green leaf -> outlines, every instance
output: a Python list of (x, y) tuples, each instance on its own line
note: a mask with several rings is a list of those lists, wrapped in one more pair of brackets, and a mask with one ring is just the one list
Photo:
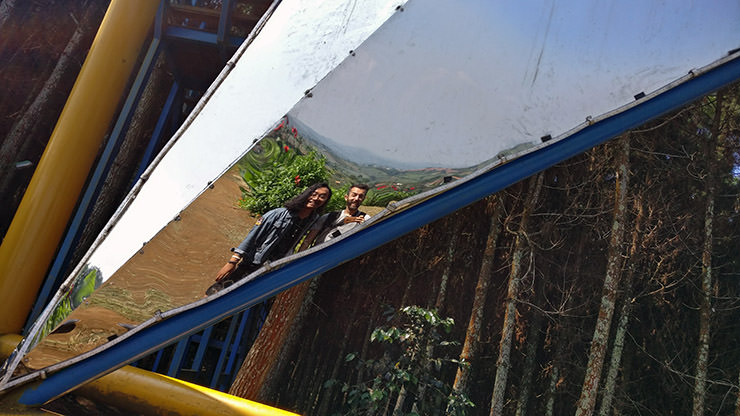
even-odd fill
[(373, 390), (370, 394), (370, 396), (371, 400), (376, 401), (380, 401), (384, 399), (385, 397), (385, 395), (383, 391), (381, 390)]

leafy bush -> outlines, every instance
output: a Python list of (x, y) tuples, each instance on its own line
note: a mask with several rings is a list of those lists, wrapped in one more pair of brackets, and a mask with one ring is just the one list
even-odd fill
[(349, 185), (339, 188), (332, 188), (332, 195), (331, 199), (327, 203), (324, 212), (328, 212), (342, 210), (346, 207), (346, 202), (344, 199), (344, 195), (346, 195), (349, 189)]
[[(457, 344), (443, 340), (440, 330), (447, 334), (451, 331), (454, 322), (452, 318), (441, 319), (435, 310), (429, 310), (416, 306), (409, 306), (400, 309), (396, 315), (391, 311), (387, 315), (400, 322), (400, 326), (381, 327), (374, 330), (370, 341), (385, 344), (386, 350), (381, 358), (363, 360), (353, 353), (347, 355), (344, 361), (355, 363), (357, 370), (363, 373), (373, 375), (372, 379), (356, 384), (341, 383), (342, 389), (347, 398), (342, 414), (351, 415), (389, 414), (395, 406), (394, 415), (466, 415), (473, 404), (468, 398), (459, 393), (453, 392), (450, 386), (439, 378), (443, 364), (450, 363), (456, 366), (468, 365), (453, 359), (447, 359), (437, 355), (442, 347)], [(327, 389), (341, 382), (336, 380), (329, 380), (324, 385)]]
[(240, 165), (243, 177), (249, 188), (242, 188), (242, 197), (239, 201), (239, 206), (256, 215), (260, 215), (270, 210), (281, 206), (287, 201), (297, 195), (309, 186), (316, 183), (328, 181), (329, 173), (325, 165), (325, 158), (318, 155), (313, 151), (305, 155), (299, 155), (287, 146), (270, 139), (265, 139), (260, 143), (262, 152), (251, 152), (245, 157)]

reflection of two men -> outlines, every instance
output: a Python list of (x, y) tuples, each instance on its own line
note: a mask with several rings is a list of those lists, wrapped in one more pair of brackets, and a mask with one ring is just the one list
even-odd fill
[(233, 254), (227, 263), (218, 271), (215, 283), (206, 290), (207, 295), (218, 292), (256, 270), (266, 261), (273, 261), (293, 252), (295, 247), (302, 238), (309, 231), (300, 249), (308, 248), (315, 242), (319, 244), (344, 233), (364, 222), (369, 216), (358, 209), (367, 195), (368, 185), (352, 185), (344, 197), (346, 206), (344, 210), (319, 216), (323, 208), (330, 199), (332, 192), (327, 184), (319, 183), (309, 187), (300, 194), (290, 200), (282, 207), (270, 210), (261, 217), (238, 247), (232, 249)]

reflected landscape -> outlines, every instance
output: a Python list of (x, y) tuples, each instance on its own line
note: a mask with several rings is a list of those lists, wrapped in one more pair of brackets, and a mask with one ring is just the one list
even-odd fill
[(16, 375), (50, 366), (93, 349), (114, 339), (159, 313), (183, 306), (203, 298), (206, 291), (213, 283), (217, 272), (230, 255), (229, 249), (238, 245), (255, 224), (260, 214), (279, 206), (310, 184), (324, 180), (330, 182), (335, 194), (324, 211), (337, 211), (344, 208), (342, 197), (353, 183), (368, 183), (371, 189), (361, 208), (373, 215), (389, 203), (406, 198), (469, 174), (475, 169), (442, 169), (438, 168), (403, 170), (356, 163), (338, 156), (311, 138), (312, 131), (294, 118), (287, 116), (278, 123), (277, 127), (171, 222), (109, 278), (104, 277), (95, 265), (87, 264), (56, 308), (37, 339), (38, 344), (23, 359), (23, 368), (16, 371)]

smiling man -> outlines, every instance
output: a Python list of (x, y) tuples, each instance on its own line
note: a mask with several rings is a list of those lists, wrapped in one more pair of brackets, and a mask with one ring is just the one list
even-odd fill
[(369, 187), (367, 184), (353, 184), (344, 196), (346, 203), (345, 209), (338, 211), (325, 214), (318, 219), (312, 226), (301, 247), (302, 250), (308, 247), (313, 243), (318, 244), (326, 242), (347, 232), (371, 217), (358, 209), (366, 197)]
[(294, 248), (311, 224), (318, 218), (322, 208), (331, 198), (331, 189), (326, 183), (320, 183), (309, 187), (296, 197), (285, 203), (284, 207), (273, 209), (262, 216), (239, 246), (232, 249), (233, 254), (229, 260), (218, 272), (215, 279), (216, 283), (207, 289), (206, 295), (213, 294), (231, 285), (256, 270), (266, 261), (273, 261), (292, 253)]

